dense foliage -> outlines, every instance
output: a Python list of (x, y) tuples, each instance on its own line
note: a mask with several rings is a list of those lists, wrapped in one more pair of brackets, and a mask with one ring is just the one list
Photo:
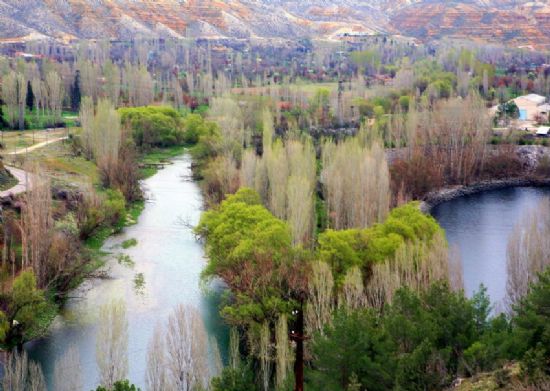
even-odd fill
[(337, 281), (341, 280), (349, 269), (357, 265), (367, 271), (369, 265), (387, 260), (393, 257), (398, 248), (406, 242), (424, 241), (428, 242), (440, 229), (437, 223), (431, 216), (423, 214), (420, 210), (417, 203), (411, 203), (392, 210), (384, 222), (365, 229), (337, 230), (328, 230), (319, 235), (319, 258), (330, 264)]
[(509, 319), (502, 315), (491, 319), (489, 300), (483, 289), (471, 299), (464, 298), (463, 292), (453, 292), (445, 284), (437, 283), (425, 292), (416, 293), (404, 288), (398, 291), (392, 304), (387, 306), (382, 313), (368, 309), (336, 312), (332, 324), (313, 338), (312, 348), (313, 360), (308, 375), (309, 390), (344, 390), (353, 382), (361, 384), (359, 389), (378, 390), (398, 389), (407, 390), (445, 389), (458, 376), (470, 376), (479, 372), (499, 369), (507, 360), (518, 359), (526, 376), (535, 384), (549, 375), (548, 324), (550, 317), (548, 306), (550, 299), (550, 270), (546, 270)]
[(122, 124), (130, 128), (132, 132), (133, 138), (136, 146), (142, 149), (149, 149), (153, 147), (165, 147), (183, 144), (185, 138), (185, 134), (181, 115), (174, 109), (170, 107), (160, 106), (145, 106), (147, 107), (123, 108), (119, 109)]
[(291, 235), (289, 226), (283, 221), (273, 216), (261, 203), (258, 194), (251, 189), (243, 188), (234, 195), (229, 196), (216, 208), (204, 213), (195, 231), (198, 235), (206, 240), (206, 250), (210, 260), (203, 274), (206, 278), (217, 276), (223, 278), (235, 294), (233, 303), (223, 308), (222, 312), (229, 320), (246, 323), (251, 320), (260, 321), (282, 312), (289, 312), (292, 307), (291, 294), (294, 287), (292, 274), (297, 266), (291, 246)]

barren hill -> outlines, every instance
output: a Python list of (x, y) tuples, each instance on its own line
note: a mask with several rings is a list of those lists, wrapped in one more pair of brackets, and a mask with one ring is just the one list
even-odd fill
[(332, 39), (348, 34), (363, 34), (382, 33), (399, 34), (425, 40), (437, 39), (445, 36), (503, 42), (515, 45), (550, 46), (550, 6), (547, 1), (507, 0), (466, 0), (458, 1), (434, 0), (241, 0), (0, 0), (0, 39), (30, 39), (38, 37), (50, 37), (58, 39), (83, 38), (102, 38), (125, 39), (138, 37), (167, 36), (234, 37), (284, 38), (305, 37)]

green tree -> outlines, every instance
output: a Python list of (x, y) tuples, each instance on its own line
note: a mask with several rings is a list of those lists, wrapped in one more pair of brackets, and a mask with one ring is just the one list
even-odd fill
[(524, 372), (532, 381), (536, 381), (545, 376), (550, 376), (550, 268), (547, 268), (544, 272), (540, 274), (538, 282), (532, 285), (530, 291), (515, 309), (515, 315), (512, 320), (512, 324), (514, 328), (514, 339), (515, 343), (519, 348), (519, 352)]
[(170, 107), (158, 107), (148, 106), (146, 107), (140, 107), (119, 109), (119, 113), (121, 117), (121, 123), (128, 127), (132, 132), (133, 139), (137, 147), (143, 149), (149, 149), (155, 147), (166, 147), (180, 145), (184, 142), (185, 136), (182, 117), (176, 110)]
[[(297, 258), (291, 249), (292, 237), (288, 224), (272, 215), (260, 202), (259, 195), (252, 189), (242, 188), (236, 194), (228, 196), (218, 207), (204, 213), (195, 231), (201, 237), (206, 240), (206, 250), (209, 260), (208, 264), (203, 273), (204, 278), (220, 277), (228, 284), (235, 296), (231, 302), (221, 310), (228, 319), (238, 322), (261, 321), (282, 312), (289, 312), (292, 306), (292, 282), (300, 274), (298, 266), (292, 262)], [(289, 273), (295, 274), (291, 279)]]
[(73, 112), (77, 112), (80, 110), (81, 98), (82, 100), (81, 91), (80, 72), (78, 69), (75, 74), (75, 77), (73, 82), (70, 88), (71, 108)]
[(350, 313), (340, 312), (335, 316), (333, 324), (325, 329), (324, 334), (315, 335), (312, 346), (312, 351), (314, 358), (314, 370), (308, 372), (308, 389), (317, 390), (341, 390), (358, 381), (363, 387), (369, 390), (385, 390), (392, 389), (394, 384), (394, 375), (396, 362), (395, 347), (387, 331), (379, 324), (377, 315), (369, 309)]
[(29, 111), (32, 111), (34, 107), (34, 101), (35, 99), (34, 94), (32, 88), (31, 82), (29, 80), (27, 83), (26, 106)]
[(31, 332), (40, 325), (41, 317), (43, 313), (47, 308), (47, 304), (43, 292), (37, 288), (37, 283), (35, 275), (32, 271), (24, 271), (14, 280), (12, 291), (9, 300), (9, 306), (7, 314), (7, 320), (10, 327), (6, 335), (6, 345), (11, 346), (20, 345)]
[(104, 388), (103, 386), (99, 386), (95, 391), (141, 391), (141, 389), (132, 384), (127, 380), (123, 380), (125, 381), (119, 381), (115, 383), (114, 382), (113, 388), (109, 389)]
[(220, 375), (220, 376), (213, 378), (211, 383), (212, 391), (257, 391), (258, 387), (256, 383), (255, 384), (254, 373), (251, 368), (251, 364), (242, 363), (242, 364), (235, 368), (229, 367), (225, 367)]

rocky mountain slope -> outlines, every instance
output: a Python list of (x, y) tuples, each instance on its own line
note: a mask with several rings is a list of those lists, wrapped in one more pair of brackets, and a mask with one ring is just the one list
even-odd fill
[(527, 45), (550, 46), (550, 6), (547, 1), (509, 0), (333, 0), (130, 0), (0, 0), (0, 39), (15, 40), (48, 37), (59, 39), (84, 38), (101, 38), (126, 39), (134, 37), (169, 36), (235, 37), (283, 38), (306, 37), (332, 39), (351, 34), (389, 33), (403, 35), (425, 40), (437, 39), (446, 36), (504, 42), (518, 46)]

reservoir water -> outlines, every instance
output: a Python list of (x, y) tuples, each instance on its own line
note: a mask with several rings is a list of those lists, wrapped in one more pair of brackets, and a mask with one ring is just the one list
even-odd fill
[(441, 204), (432, 209), (432, 214), (445, 230), (449, 244), (458, 251), (462, 262), (465, 291), (470, 297), (483, 283), (497, 311), (506, 295), (506, 254), (508, 239), (514, 227), (525, 213), (532, 208), (536, 208), (538, 203), (545, 197), (550, 197), (550, 188), (519, 187), (495, 190), (462, 197)]
[[(178, 303), (190, 304), (201, 312), (209, 335), (217, 337), (219, 346), (227, 346), (227, 331), (218, 315), (218, 304), (219, 296), (200, 288), (200, 274), (205, 264), (203, 249), (192, 234), (192, 227), (199, 221), (202, 205), (202, 198), (198, 185), (191, 180), (190, 158), (186, 156), (178, 159), (144, 182), (148, 201), (136, 225), (124, 229), (123, 233), (108, 239), (103, 248), (111, 254), (106, 269), (108, 278), (88, 280), (72, 294), (63, 311), (54, 322), (47, 336), (25, 345), (30, 357), (41, 364), (50, 390), (54, 390), (52, 382), (55, 362), (71, 346), (75, 346), (80, 354), (84, 391), (90, 391), (98, 385), (98, 373), (95, 358), (96, 335), (99, 307), (115, 298), (121, 298), (126, 302), (129, 327), (129, 379), (144, 390), (147, 345), (157, 323), (166, 324), (168, 316)], [(120, 244), (127, 239), (137, 239), (137, 245), (124, 250)], [(116, 260), (122, 254), (128, 255), (132, 262), (120, 262)]]

